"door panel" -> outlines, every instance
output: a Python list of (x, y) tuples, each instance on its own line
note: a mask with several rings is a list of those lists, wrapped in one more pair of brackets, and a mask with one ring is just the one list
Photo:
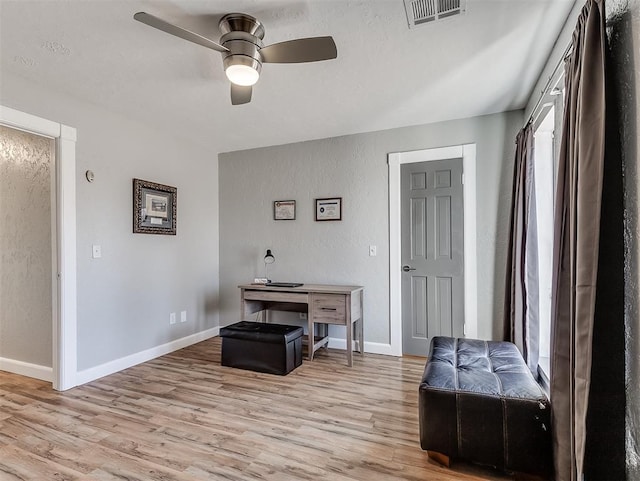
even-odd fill
[(403, 353), (426, 356), (431, 338), (437, 335), (462, 337), (464, 326), (463, 217), (462, 158), (401, 165), (402, 247), (402, 263), (408, 271), (404, 272), (402, 285)]
[(438, 334), (441, 335), (451, 336), (454, 330), (453, 325), (453, 300), (452, 291), (453, 279), (449, 277), (438, 277), (436, 280), (436, 317), (438, 321)]
[(438, 259), (451, 259), (451, 196), (438, 196), (436, 199), (436, 218), (435, 227), (436, 231), (435, 236), (437, 243), (436, 255)]
[(411, 257), (415, 259), (420, 258), (425, 259), (427, 256), (426, 252), (427, 250), (427, 238), (425, 234), (425, 229), (420, 224), (426, 215), (426, 199), (422, 198), (415, 199), (411, 199), (411, 216), (414, 228), (411, 230), (412, 240), (411, 247), (412, 253)]
[(427, 316), (425, 315), (428, 305), (428, 300), (427, 277), (412, 276), (413, 307), (412, 312), (412, 321), (411, 325), (412, 331), (412, 336), (423, 338), (428, 336)]

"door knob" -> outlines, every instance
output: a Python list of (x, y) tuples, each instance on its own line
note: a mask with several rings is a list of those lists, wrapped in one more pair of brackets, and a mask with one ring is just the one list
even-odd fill
[(402, 269), (404, 272), (415, 271), (416, 269), (411, 267), (408, 265), (404, 265), (402, 268)]

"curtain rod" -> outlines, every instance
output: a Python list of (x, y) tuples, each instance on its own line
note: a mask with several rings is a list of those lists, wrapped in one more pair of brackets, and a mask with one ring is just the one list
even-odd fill
[(525, 125), (528, 125), (534, 121), (534, 117), (544, 98), (559, 68), (561, 67), (571, 54), (573, 49), (573, 42), (570, 42), (563, 54), (558, 61), (555, 66), (544, 87), (541, 92), (539, 97)]

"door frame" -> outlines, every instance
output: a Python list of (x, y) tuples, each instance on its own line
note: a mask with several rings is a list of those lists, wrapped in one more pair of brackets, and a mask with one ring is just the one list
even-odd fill
[(463, 204), (464, 226), (464, 296), (465, 336), (477, 338), (477, 280), (476, 239), (476, 143), (445, 147), (405, 152), (388, 153), (389, 177), (389, 256), (390, 296), (390, 335), (391, 355), (402, 356), (402, 307), (401, 238), (401, 164), (463, 158)]
[(77, 362), (77, 300), (76, 217), (76, 129), (68, 126), (0, 105), (0, 122), (4, 125), (54, 139), (55, 143), (55, 191), (52, 195), (52, 220), (53, 234), (52, 287), (53, 293), (52, 328), (52, 375), (50, 380), (55, 390), (63, 391), (76, 385)]

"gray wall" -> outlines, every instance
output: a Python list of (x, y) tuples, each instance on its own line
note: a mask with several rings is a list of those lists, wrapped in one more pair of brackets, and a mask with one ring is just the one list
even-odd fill
[(638, 131), (640, 104), (637, 94), (640, 89), (640, 0), (613, 0), (607, 3), (609, 35), (612, 51), (612, 64), (615, 69), (616, 83), (615, 87), (621, 112), (619, 116), (624, 174), (625, 230), (625, 294), (626, 374), (627, 397), (626, 436), (627, 479), (632, 480), (640, 479), (640, 307), (640, 206), (638, 199), (640, 184), (637, 165), (640, 142)]
[[(219, 154), (220, 212), (220, 325), (230, 324), (239, 318), (239, 294), (237, 285), (265, 275), (262, 260), (266, 248), (272, 248), (277, 261), (270, 266), (269, 277), (276, 280), (327, 283), (356, 284), (365, 286), (365, 337), (368, 342), (389, 344), (389, 284), (388, 153), (471, 143), (477, 143), (477, 173), (478, 333), (480, 338), (497, 338), (501, 336), (506, 240), (508, 228), (515, 136), (523, 121), (522, 110), (480, 117), (223, 154)], [(314, 198), (342, 196), (344, 205), (342, 222), (314, 222)], [(297, 219), (293, 221), (273, 221), (273, 200), (297, 200)], [(368, 257), (368, 245), (377, 245), (377, 257)], [(344, 339), (343, 329), (331, 334)]]
[(52, 292), (51, 175), (53, 164), (54, 142), (50, 139), (7, 127), (0, 126), (0, 260), (0, 358), (52, 368)]
[[(159, 132), (69, 96), (3, 73), (1, 79), (0, 104), (77, 128), (77, 204), (78, 368), (83, 370), (216, 326), (218, 322), (218, 257), (217, 160), (210, 151), (174, 136), (172, 132)], [(132, 234), (132, 178), (137, 178), (176, 186), (178, 191), (177, 236)], [(169, 326), (169, 312), (188, 310), (188, 321)], [(102, 245), (102, 259), (91, 259), (92, 244)], [(95, 172), (95, 181), (91, 185), (83, 177), (88, 168)]]

